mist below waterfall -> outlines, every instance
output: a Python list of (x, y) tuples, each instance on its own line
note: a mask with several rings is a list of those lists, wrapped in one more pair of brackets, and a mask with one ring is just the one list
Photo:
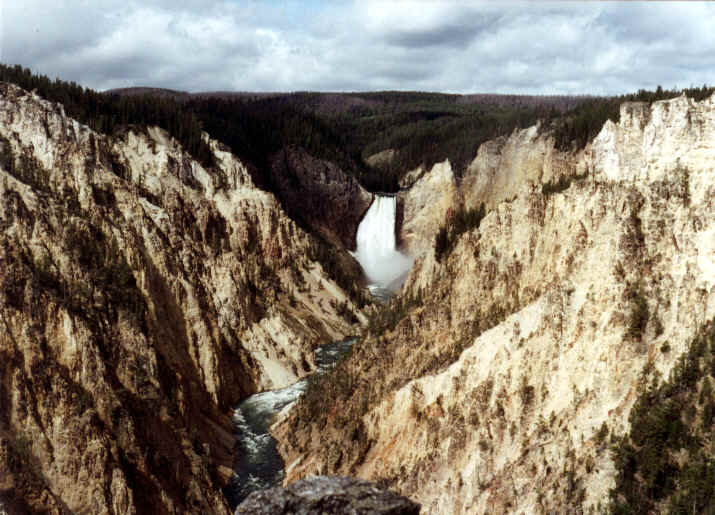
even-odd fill
[(372, 284), (385, 288), (396, 289), (412, 265), (412, 259), (396, 250), (395, 226), (396, 212), (396, 198), (388, 196), (375, 196), (374, 200), (360, 224), (357, 233), (357, 250), (352, 254), (361, 265), (368, 279)]

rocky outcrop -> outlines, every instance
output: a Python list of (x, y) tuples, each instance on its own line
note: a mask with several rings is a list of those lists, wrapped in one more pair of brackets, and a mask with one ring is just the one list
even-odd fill
[(318, 515), (343, 514), (366, 515), (417, 515), (420, 510), (419, 506), (408, 499), (383, 489), (372, 483), (351, 478), (320, 476), (298, 481), (285, 488), (279, 487), (252, 493), (236, 510), (236, 514), (264, 515), (313, 514)]
[(400, 207), (400, 216), (396, 228), (398, 232), (397, 240), (402, 251), (413, 257), (425, 255), (432, 249), (435, 235), (447, 217), (450, 210), (454, 210), (459, 203), (457, 184), (449, 160), (435, 164), (429, 172), (423, 175), (409, 189), (398, 194), (398, 200)]
[(270, 176), (274, 191), (290, 215), (321, 235), (329, 242), (349, 250), (356, 250), (356, 235), (359, 224), (372, 202), (372, 195), (364, 189), (353, 176), (347, 174), (333, 163), (312, 157), (302, 149), (290, 147), (284, 149), (271, 158)]
[(380, 169), (389, 167), (397, 155), (398, 151), (394, 149), (386, 149), (376, 153), (369, 156), (364, 160), (366, 164), (371, 167)]
[(562, 177), (583, 174), (587, 165), (582, 152), (563, 152), (555, 148), (554, 140), (548, 131), (541, 130), (540, 124), (526, 129), (517, 129), (509, 136), (504, 136), (480, 145), (476, 156), (469, 165), (462, 178), (460, 189), (465, 207), (470, 208), (477, 207), (483, 203), (489, 211), (500, 203), (512, 199), (533, 184), (543, 184), (556, 182)]
[(477, 154), (459, 180), (455, 176), (448, 161), (434, 165), (432, 169), (423, 173), (421, 167), (404, 176), (410, 179), (399, 196), (405, 207), (403, 224), (399, 236), (405, 251), (413, 257), (423, 256), (432, 250), (435, 236), (440, 227), (459, 209), (474, 209), (483, 205), (487, 211), (520, 195), (526, 195), (533, 185), (556, 183), (563, 178), (583, 175), (586, 171), (582, 152), (563, 152), (555, 148), (554, 138), (538, 125), (525, 129), (517, 129), (510, 135), (497, 138), (479, 146)]
[[(340, 367), (327, 400), (304, 398), (290, 421), (275, 428), (287, 466), (287, 482), (315, 473), (356, 475), (366, 479), (386, 479), (400, 493), (421, 502), (426, 513), (563, 513), (604, 509), (616, 474), (604, 434), (621, 435), (628, 429), (630, 412), (639, 390), (669, 374), (697, 330), (715, 317), (715, 135), (715, 98), (696, 103), (683, 97), (651, 105), (624, 104), (619, 124), (608, 121), (597, 138), (568, 168), (570, 174), (559, 188), (541, 190), (546, 177), (538, 173), (518, 187), (495, 186), (493, 192), (505, 191), (505, 201), (494, 203), (479, 227), (462, 234), (450, 254), (439, 264), (431, 252), (415, 262), (402, 299), (369, 338), (356, 344), (350, 358)], [(540, 170), (548, 152), (536, 136), (533, 162), (526, 142), (519, 152), (533, 170)]]
[(229, 513), (220, 488), (232, 474), (234, 439), (229, 413), (238, 400), (258, 390), (285, 386), (314, 369), (313, 347), (355, 333), (364, 317), (346, 293), (328, 277), (317, 257), (327, 255), (323, 244), (301, 230), (282, 210), (274, 197), (254, 187), (244, 165), (215, 141), (209, 141), (217, 165), (205, 170), (160, 129), (131, 129), (111, 137), (99, 135), (66, 116), (61, 107), (11, 85), (0, 84), (0, 404), (0, 496), (8, 513), (46, 511), (50, 513)]

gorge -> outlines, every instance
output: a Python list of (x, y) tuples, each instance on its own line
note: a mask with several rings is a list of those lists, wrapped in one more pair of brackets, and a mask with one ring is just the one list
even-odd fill
[[(0, 97), (0, 513), (229, 513), (253, 490), (325, 475), (367, 479), (420, 503), (423, 513), (531, 513), (596, 512), (637, 507), (656, 512), (689, 503), (705, 511), (713, 506), (706, 484), (712, 462), (715, 283), (715, 97), (682, 95), (642, 102), (619, 102), (618, 117), (606, 118), (583, 145), (562, 141), (566, 125), (588, 110), (571, 112), (563, 121), (534, 120), (474, 144), (465, 166), (443, 157), (398, 172), (405, 148), (381, 149), (371, 169), (320, 132), (309, 110), (310, 143), (298, 146), (284, 123), (280, 149), (272, 139), (261, 162), (240, 157), (238, 149), (204, 131), (200, 137), (210, 156), (200, 160), (169, 131), (154, 125), (127, 124), (103, 133), (68, 115), (63, 104), (3, 81)], [(668, 407), (683, 439), (662, 434), (660, 405)], [(395, 172), (400, 186), (377, 194), (381, 175)], [(367, 112), (368, 123), (399, 104)], [(346, 104), (379, 102), (345, 94)], [(420, 113), (408, 103), (409, 123)]]
[[(310, 376), (282, 389), (255, 394), (240, 403), (233, 416), (239, 442), (238, 463), (234, 476), (225, 491), (230, 505), (235, 506), (252, 492), (280, 485), (284, 477), (283, 463), (269, 429), (278, 414), (297, 400), (304, 393), (310, 382), (314, 382), (333, 367), (349, 353), (355, 338), (321, 345), (315, 352), (316, 369)], [(396, 197), (375, 195), (373, 201), (358, 227), (356, 238), (357, 251), (353, 254), (361, 265), (370, 284), (368, 286), (374, 298), (385, 301), (400, 287), (411, 264), (411, 260), (396, 249)]]

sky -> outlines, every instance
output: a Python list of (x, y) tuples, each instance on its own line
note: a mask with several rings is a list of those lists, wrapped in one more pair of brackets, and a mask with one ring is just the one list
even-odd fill
[(657, 87), (685, 87), (715, 84), (715, 3), (681, 2), (545, 2), (426, 0), (301, 0), (0, 0), (0, 62), (23, 65), (43, 74), (77, 82), (98, 90), (136, 86), (162, 87), (186, 91), (350, 91), (399, 90), (465, 93), (561, 94), (619, 94)]

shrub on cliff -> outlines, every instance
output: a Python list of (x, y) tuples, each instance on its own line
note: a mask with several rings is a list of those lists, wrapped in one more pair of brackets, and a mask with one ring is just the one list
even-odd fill
[(642, 287), (639, 283), (638, 285), (629, 285), (626, 291), (626, 297), (629, 302), (629, 310), (630, 310), (628, 322), (627, 336), (635, 340), (640, 340), (644, 333), (650, 317), (647, 301), (643, 292)]
[(715, 508), (715, 457), (712, 443), (713, 433), (712, 413), (714, 403), (710, 382), (715, 362), (715, 325), (711, 320), (691, 342), (688, 350), (680, 359), (666, 382), (660, 385), (655, 382), (641, 393), (630, 415), (630, 431), (617, 440), (612, 450), (617, 472), (615, 488), (611, 490), (610, 512), (616, 514), (643, 514), (659, 512), (682, 513), (712, 513)]
[(451, 216), (445, 224), (441, 226), (435, 237), (435, 256), (437, 260), (441, 262), (442, 258), (450, 253), (460, 235), (475, 228), (479, 227), (486, 213), (483, 202), (478, 208), (465, 209), (462, 207)]
[(550, 196), (556, 193), (561, 193), (569, 188), (573, 181), (579, 181), (585, 179), (587, 175), (587, 171), (583, 173), (571, 176), (562, 176), (556, 181), (552, 181), (542, 184), (541, 190), (543, 195)]

